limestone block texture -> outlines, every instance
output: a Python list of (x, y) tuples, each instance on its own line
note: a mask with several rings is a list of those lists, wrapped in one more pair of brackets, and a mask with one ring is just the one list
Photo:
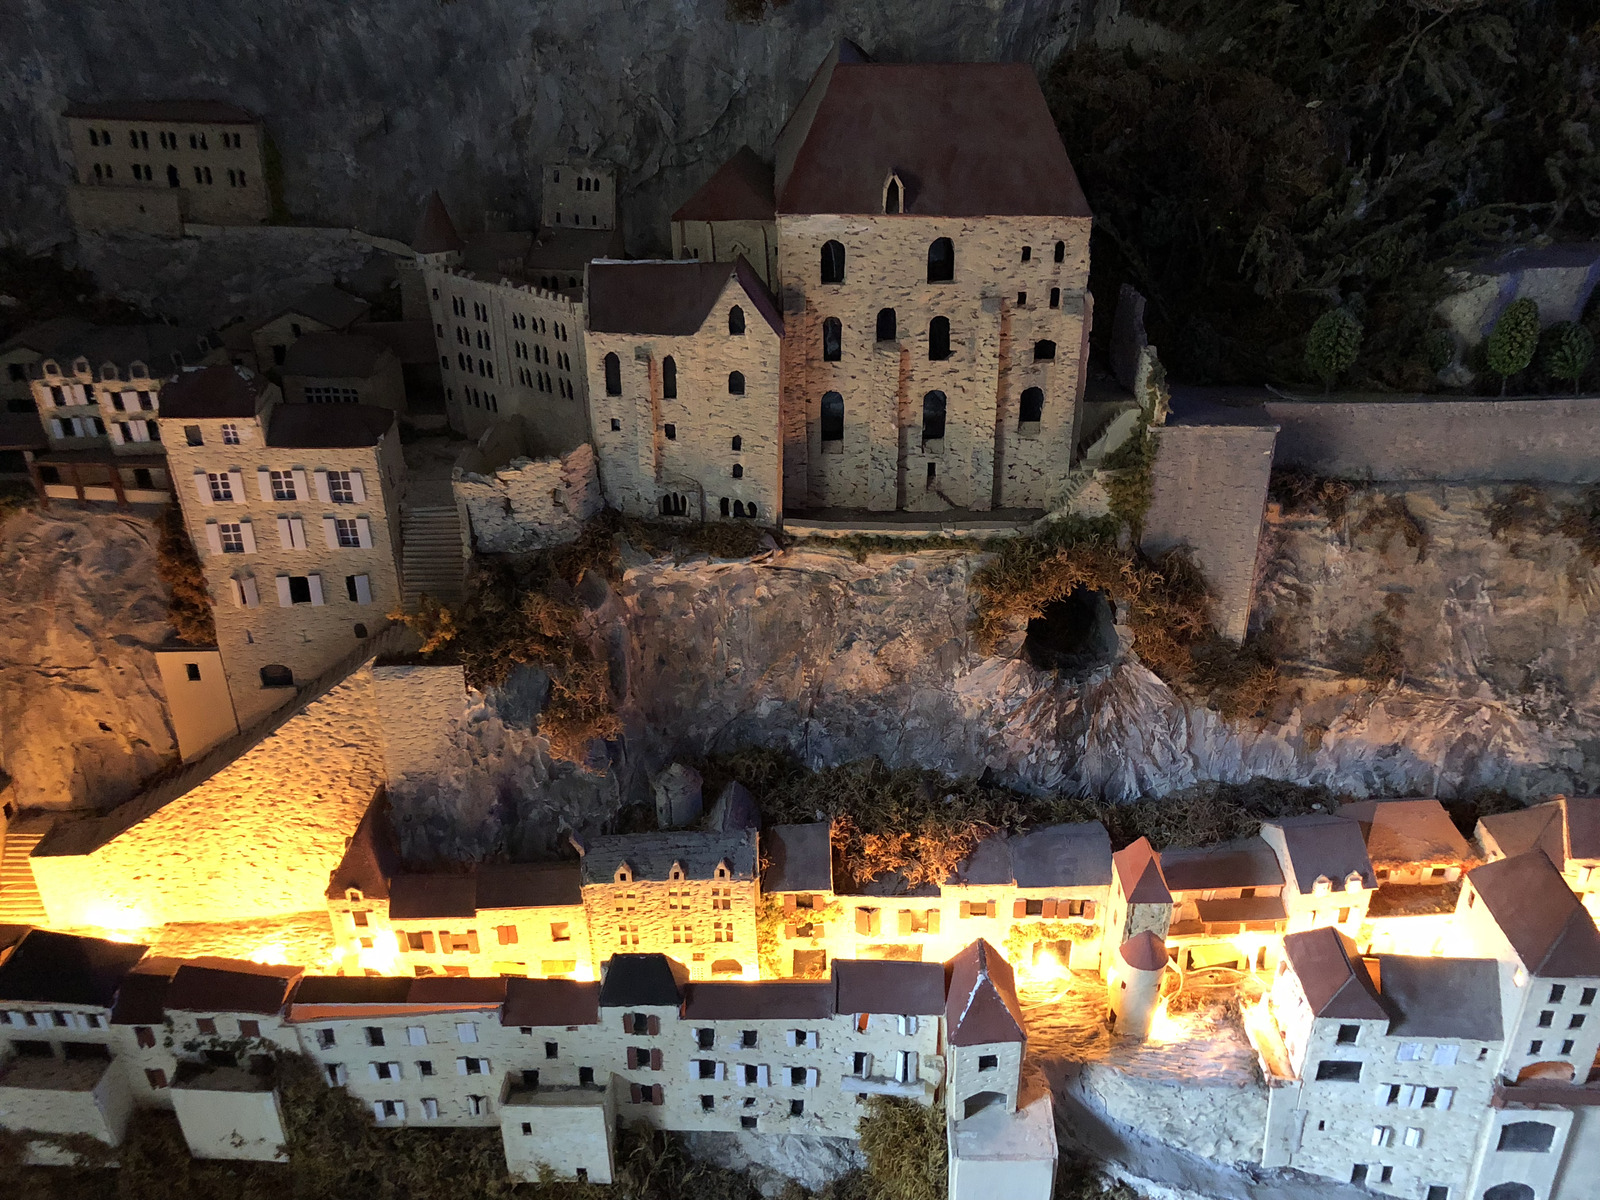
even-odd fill
[(519, 553), (569, 542), (578, 536), (585, 521), (597, 514), (603, 505), (593, 448), (586, 442), (564, 456), (543, 458), (516, 457), (498, 469), (471, 470), (458, 467), (451, 482), (459, 506), (465, 507), (475, 548), (480, 553)]
[(156, 791), (105, 817), (58, 828), (30, 860), (52, 926), (141, 927), (179, 921), (218, 921), (323, 908), (327, 880), (383, 778), (370, 668), (362, 669), (305, 706), (230, 763), (190, 788), (178, 777), (179, 793), (161, 805), (167, 791)]

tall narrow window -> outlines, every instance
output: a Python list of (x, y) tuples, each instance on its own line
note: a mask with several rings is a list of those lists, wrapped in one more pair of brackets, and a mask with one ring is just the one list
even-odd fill
[(891, 173), (885, 187), (883, 211), (887, 214), (899, 214), (903, 212), (903, 190), (899, 178)]
[(842, 442), (844, 433), (844, 403), (842, 395), (835, 391), (829, 391), (822, 397), (820, 411), (821, 440), (825, 443), (832, 442)]
[(741, 336), (745, 334), (745, 316), (741, 307), (736, 305), (730, 309), (728, 319), (728, 327), (730, 335)]
[(671, 356), (667, 356), (663, 361), (662, 372), (662, 394), (664, 399), (677, 399), (677, 383), (675, 359)]
[(1056, 356), (1056, 344), (1050, 340), (1040, 340), (1035, 342), (1034, 349), (1034, 361), (1053, 361)]
[(1049, 307), (1053, 309), (1060, 308), (1061, 290), (1058, 286), (1050, 289), (1049, 298)]
[(950, 358), (950, 325), (948, 319), (942, 316), (934, 318), (930, 321), (928, 339), (928, 359), (935, 361), (942, 361)]
[(947, 237), (935, 239), (928, 247), (927, 281), (931, 283), (952, 281), (954, 276), (954, 252), (952, 240)]
[(732, 395), (745, 395), (745, 379), (741, 372), (733, 371), (728, 375), (728, 392)]
[(1019, 420), (1020, 424), (1038, 423), (1042, 418), (1042, 411), (1044, 400), (1042, 389), (1035, 387), (1030, 387), (1023, 391), (1020, 400)]
[(876, 340), (880, 342), (897, 340), (897, 328), (896, 313), (893, 308), (884, 308), (878, 311), (876, 322)]
[(834, 362), (840, 361), (842, 356), (842, 326), (839, 319), (830, 317), (824, 320), (822, 329), (823, 337), (823, 361)]
[(1056, 241), (1054, 249), (1054, 261), (1060, 263), (1064, 261), (1065, 247), (1064, 241)]
[(925, 394), (923, 402), (922, 429), (922, 439), (924, 443), (942, 440), (945, 434), (946, 396), (943, 391), (935, 390)]
[(845, 251), (841, 243), (831, 240), (823, 245), (821, 249), (820, 280), (822, 284), (840, 284), (844, 282), (845, 260)]
[(606, 354), (603, 361), (604, 365), (606, 395), (621, 396), (620, 361), (617, 355), (613, 352)]

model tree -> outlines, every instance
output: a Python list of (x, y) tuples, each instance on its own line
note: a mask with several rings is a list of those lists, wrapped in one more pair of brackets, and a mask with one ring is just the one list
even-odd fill
[(1325, 392), (1331, 390), (1332, 381), (1352, 367), (1360, 351), (1363, 332), (1361, 323), (1346, 308), (1340, 307), (1325, 311), (1312, 326), (1308, 336), (1305, 357), (1310, 370), (1324, 381)]
[(1534, 299), (1524, 297), (1512, 301), (1496, 322), (1485, 343), (1485, 360), (1489, 370), (1501, 377), (1501, 396), (1505, 395), (1509, 379), (1527, 368), (1533, 360), (1539, 341), (1538, 307)]
[(1586, 328), (1574, 322), (1566, 321), (1552, 326), (1546, 333), (1543, 366), (1550, 375), (1558, 379), (1571, 382), (1575, 396), (1578, 392), (1580, 381), (1591, 361), (1594, 350), (1594, 338)]

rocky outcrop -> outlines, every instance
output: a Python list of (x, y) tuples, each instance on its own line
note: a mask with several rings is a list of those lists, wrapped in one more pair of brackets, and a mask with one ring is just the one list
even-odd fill
[(165, 593), (156, 574), (156, 528), (146, 520), (124, 514), (59, 511), (46, 514), (24, 512), (0, 523), (0, 766), (15, 779), (8, 799), (20, 808), (106, 807), (127, 798), (139, 781), (176, 758), (177, 751), (152, 650), (170, 636)]
[(751, 24), (729, 21), (725, 0), (643, 5), (617, 0), (472, 1), (386, 0), (340, 10), (263, 0), (142, 6), (95, 0), (65, 6), (44, 0), (19, 0), (0, 8), (0, 98), (0, 240), (44, 244), (69, 235), (62, 194), (71, 166), (60, 115), (68, 101), (195, 96), (230, 100), (262, 115), (282, 157), (284, 201), (298, 220), (409, 238), (424, 198), (437, 186), (463, 230), (477, 229), (485, 208), (504, 211), (521, 228), (535, 217), (542, 163), (583, 155), (616, 166), (630, 250), (664, 246), (667, 215), (745, 142), (764, 152), (833, 41), (845, 35), (889, 59), (1050, 61), (1092, 23), (1092, 0), (1000, 0), (979, 6), (947, 0), (883, 0), (839, 6), (792, 0)]
[(821, 1192), (828, 1184), (855, 1170), (865, 1169), (866, 1161), (858, 1142), (847, 1138), (781, 1134), (726, 1132), (690, 1132), (682, 1135), (685, 1149), (692, 1157), (748, 1174), (764, 1197), (779, 1197), (792, 1179), (811, 1192)]

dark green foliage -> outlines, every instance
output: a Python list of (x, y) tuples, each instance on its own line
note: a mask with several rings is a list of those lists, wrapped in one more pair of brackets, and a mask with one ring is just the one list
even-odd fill
[(1046, 92), (1095, 216), (1093, 285), (1101, 312), (1112, 312), (1120, 283), (1131, 282), (1149, 298), (1149, 332), (1175, 377), (1198, 382), (1304, 382), (1303, 334), (1334, 297), (1362, 296), (1367, 339), (1351, 384), (1409, 389), (1435, 386), (1422, 346), (1436, 301), (1451, 288), (1445, 269), (1538, 235), (1584, 240), (1600, 234), (1600, 148), (1590, 132), (1600, 127), (1600, 29), (1588, 0), (1415, 0), (1312, 0), (1291, 4), (1239, 3), (1235, 0), (1127, 0), (1124, 10), (1181, 32), (1180, 48), (1147, 56), (1086, 46), (1065, 53), (1047, 75)]
[(1532, 299), (1523, 297), (1512, 301), (1497, 320), (1484, 344), (1484, 357), (1487, 368), (1501, 378), (1501, 394), (1505, 393), (1508, 380), (1527, 368), (1532, 362), (1539, 343), (1539, 322), (1537, 305)]
[(1126, 441), (1105, 458), (1104, 468), (1111, 473), (1105, 482), (1110, 513), (1128, 528), (1133, 541), (1137, 543), (1153, 497), (1153, 469), (1156, 453), (1155, 441), (1147, 421), (1141, 421)]
[(1436, 374), (1444, 370), (1453, 361), (1455, 353), (1455, 341), (1449, 331), (1442, 329), (1431, 329), (1424, 336), (1422, 344), (1422, 356), (1427, 365), (1428, 370)]
[(897, 1098), (870, 1096), (866, 1112), (857, 1125), (862, 1150), (868, 1160), (867, 1175), (873, 1194), (881, 1200), (945, 1200), (948, 1193), (948, 1168), (944, 1108), (925, 1105)]
[(1374, 535), (1381, 553), (1387, 554), (1394, 537), (1399, 536), (1406, 546), (1416, 552), (1416, 562), (1423, 562), (1431, 542), (1425, 526), (1411, 511), (1403, 495), (1395, 494), (1374, 503), (1357, 523), (1352, 531), (1355, 536)]
[(1335, 308), (1323, 313), (1313, 324), (1308, 335), (1305, 354), (1306, 364), (1313, 374), (1324, 382), (1325, 391), (1330, 389), (1333, 382), (1353, 367), (1359, 354), (1363, 331), (1360, 322), (1344, 308)]
[(178, 638), (192, 645), (215, 645), (216, 635), (209, 594), (199, 560), (186, 530), (179, 504), (174, 499), (163, 510), (158, 531), (157, 570), (169, 589), (168, 614)]
[(142, 322), (151, 319), (135, 306), (99, 293), (94, 278), (85, 270), (66, 266), (57, 254), (31, 256), (14, 247), (0, 246), (0, 293), (16, 300), (15, 306), (0, 307), (0, 342), (30, 325), (55, 317), (76, 316), (101, 324), (125, 324)]
[(1406, 598), (1399, 594), (1390, 594), (1384, 597), (1382, 609), (1373, 619), (1371, 640), (1359, 663), (1358, 673), (1370, 684), (1379, 687), (1403, 680), (1406, 669), (1406, 663), (1403, 651), (1403, 621), (1407, 606)]
[(1576, 395), (1580, 382), (1593, 357), (1595, 345), (1593, 335), (1583, 326), (1574, 322), (1558, 322), (1549, 328), (1542, 339), (1541, 361), (1545, 371), (1556, 379), (1570, 383)]

